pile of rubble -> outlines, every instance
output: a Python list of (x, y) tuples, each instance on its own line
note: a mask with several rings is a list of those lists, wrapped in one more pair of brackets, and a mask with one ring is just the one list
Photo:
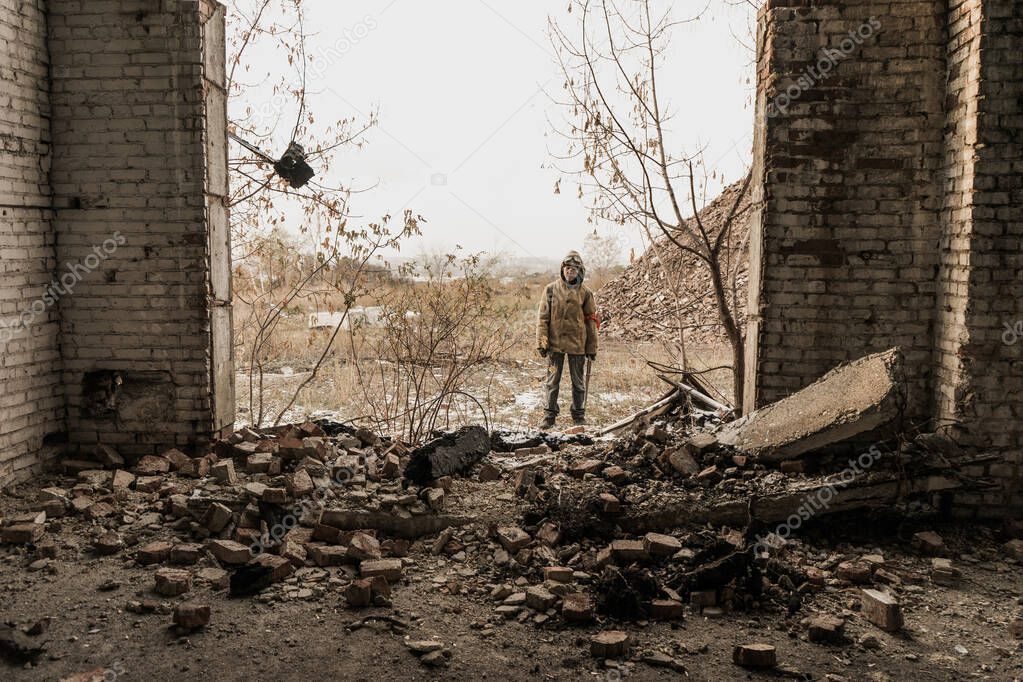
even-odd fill
[[(887, 632), (898, 631), (924, 584), (955, 585), (961, 575), (937, 533), (914, 534), (913, 546), (930, 564), (841, 547), (822, 550), (791, 536), (814, 516), (926, 503), (940, 492), (985, 484), (954, 473), (956, 463), (973, 462), (941, 433), (884, 441), (881, 426), (904, 435), (897, 422), (902, 387), (900, 354), (894, 349), (839, 367), (808, 388), (742, 419), (720, 424), (716, 414), (676, 398), (622, 426), (623, 436), (596, 440), (584, 433), (561, 434), (492, 432), (471, 425), (415, 448), (366, 430), (326, 421), (265, 429), (244, 428), (196, 458), (176, 450), (126, 463), (111, 447), (99, 446), (92, 460), (64, 460), (65, 474), (24, 500), (24, 509), (3, 517), (2, 541), (24, 547), (29, 570), (48, 570), (60, 550), (85, 541), (94, 555), (122, 555), (130, 565), (151, 572), (151, 587), (124, 606), (131, 612), (167, 614), (182, 633), (210, 623), (211, 602), (191, 597), (198, 582), (218, 593), (270, 603), (337, 598), (346, 609), (369, 609), (370, 615), (347, 624), (351, 630), (379, 620), (404, 636), (411, 623), (387, 613), (398, 586), (426, 581), (439, 591), (488, 605), (490, 616), (471, 624), (488, 637), (510, 622), (538, 628), (586, 628), (590, 653), (600, 660), (628, 659), (680, 671), (685, 669), (682, 650), (638, 650), (630, 626), (650, 621), (680, 621), (690, 614), (717, 619), (733, 612), (781, 614), (790, 629), (814, 642), (847, 643), (845, 624), (859, 618)], [(756, 641), (735, 646), (733, 661), (742, 667), (779, 667), (775, 647)], [(406, 638), (406, 647), (425, 665), (446, 666), (453, 654), (440, 640)], [(27, 633), (8, 627), (0, 642), (30, 659), (39, 653)], [(1023, 563), (1023, 526), (1016, 524), (1002, 550), (1009, 561)], [(840, 608), (803, 613), (803, 604), (824, 593), (844, 595)], [(838, 455), (833, 446), (858, 442), (869, 434), (877, 445)]]
[[(680, 249), (663, 235), (655, 234), (656, 243), (618, 277), (603, 285), (596, 295), (602, 319), (601, 333), (611, 337), (629, 340), (677, 342), (680, 318), (686, 327), (685, 336), (687, 344), (711, 346), (728, 342), (719, 322), (716, 302), (708, 269), (697, 257)], [(741, 305), (746, 299), (748, 254), (747, 242), (752, 214), (749, 192), (741, 193), (746, 181), (740, 181), (726, 188), (721, 195), (700, 212), (700, 220), (712, 237), (717, 234), (735, 205), (739, 202), (724, 260), (729, 271), (735, 269), (736, 299)]]

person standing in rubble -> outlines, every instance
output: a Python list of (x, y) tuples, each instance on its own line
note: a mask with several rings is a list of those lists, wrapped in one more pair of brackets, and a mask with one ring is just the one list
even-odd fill
[(585, 271), (581, 257), (576, 251), (570, 251), (561, 263), (559, 279), (546, 286), (539, 305), (537, 333), (537, 349), (540, 356), (548, 360), (546, 383), (547, 401), (542, 429), (554, 427), (559, 410), (558, 401), (560, 383), (567, 355), (572, 388), (571, 416), (575, 425), (585, 425), (585, 410), (590, 364), (596, 360), (599, 319), (593, 294), (583, 283)]

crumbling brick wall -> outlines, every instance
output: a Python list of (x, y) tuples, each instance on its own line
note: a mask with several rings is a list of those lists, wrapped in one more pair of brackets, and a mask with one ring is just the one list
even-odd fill
[[(35, 74), (40, 95), (13, 108), (28, 122), (39, 112), (52, 111), (45, 135), (52, 143), (39, 149), (29, 165), (39, 168), (37, 222), (13, 230), (12, 245), (26, 241), (37, 224), (39, 254), (32, 254), (35, 279), (58, 282), (61, 293), (47, 311), (51, 324), (49, 355), (38, 363), (41, 375), (60, 371), (60, 393), (50, 405), (73, 451), (88, 450), (103, 441), (130, 458), (175, 446), (186, 449), (230, 424), (233, 411), (230, 329), (230, 295), (227, 212), (222, 198), (227, 194), (223, 7), (205, 0), (51, 0), (45, 4), (3, 0), (3, 17), (13, 16), (29, 5), (36, 20), (14, 46), (36, 45), (42, 66)], [(33, 432), (20, 439), (17, 469), (35, 463), (40, 434)], [(32, 304), (36, 292), (25, 287), (10, 305), (16, 308)], [(0, 424), (19, 409), (0, 404)], [(43, 353), (42, 329), (30, 329)], [(13, 349), (0, 344), (5, 363)], [(11, 171), (5, 158), (0, 177)], [(12, 480), (0, 470), (0, 483)], [(19, 274), (29, 268), (12, 263)]]
[[(906, 416), (911, 424), (956, 419), (962, 441), (998, 451), (1005, 459), (980, 471), (1003, 480), (999, 492), (959, 496), (958, 508), (967, 513), (1023, 510), (1019, 486), (1020, 346), (1002, 343), (1003, 323), (1023, 318), (1019, 310), (1020, 238), (1019, 86), (1023, 83), (1019, 29), (1023, 6), (1010, 0), (860, 0), (840, 3), (770, 0), (760, 14), (758, 43), (757, 127), (754, 145), (754, 200), (759, 202), (751, 248), (751, 321), (747, 347), (747, 409), (770, 402), (809, 383), (839, 362), (891, 346), (900, 345), (906, 354), (910, 395)], [(826, 54), (827, 75), (807, 71)]]
[[(50, 117), (45, 12), (43, 0), (0, 0), (0, 481), (28, 475), (43, 453), (46, 437), (65, 431), (58, 336), (60, 324), (53, 308), (43, 300), (56, 266), (49, 182)], [(22, 321), (29, 323), (26, 329), (19, 328)]]

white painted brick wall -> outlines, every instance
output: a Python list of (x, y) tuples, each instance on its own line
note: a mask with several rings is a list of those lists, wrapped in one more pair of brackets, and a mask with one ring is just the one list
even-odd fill
[[(44, 435), (66, 433), (73, 451), (92, 449), (97, 441), (113, 442), (128, 457), (173, 447), (196, 448), (214, 431), (229, 424), (233, 409), (233, 386), (220, 378), (234, 375), (229, 367), (212, 367), (212, 357), (229, 364), (232, 352), (215, 352), (210, 254), (215, 247), (228, 270), (221, 231), (226, 160), (216, 150), (226, 147), (226, 121), (217, 115), (216, 90), (223, 94), (223, 10), (217, 3), (200, 0), (0, 0), (0, 320), (17, 315), (72, 267), (82, 273), (72, 290), (38, 316), (31, 328), (0, 347), (0, 485), (25, 476), (38, 462)], [(125, 404), (116, 419), (83, 414), (82, 377), (92, 371), (117, 371), (124, 377)], [(138, 386), (154, 381), (155, 393), (139, 393)], [(213, 392), (219, 394), (215, 418)], [(229, 301), (230, 291), (216, 298)]]

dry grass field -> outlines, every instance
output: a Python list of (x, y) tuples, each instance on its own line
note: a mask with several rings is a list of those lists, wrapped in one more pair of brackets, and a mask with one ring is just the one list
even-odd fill
[[(309, 296), (287, 309), (264, 346), (262, 372), (249, 370), (250, 330), (240, 325), (236, 384), (238, 424), (272, 423), (302, 383), (307, 382), (292, 406), (284, 411), (282, 422), (294, 422), (310, 416), (329, 416), (340, 421), (355, 421), (384, 431), (401, 432), (400, 418), (387, 422), (415, 400), (394, 393), (403, 389), (395, 385), (393, 361), (380, 352), (393, 328), (371, 325), (341, 330), (316, 375), (310, 380), (311, 372), (332, 334), (333, 328), (309, 328), (308, 313), (342, 307), (339, 301)], [(488, 304), (495, 314), (499, 339), (493, 346), (498, 352), (467, 369), (458, 381), (463, 394), (441, 397), (439, 428), (485, 421), (509, 429), (535, 426), (542, 420), (546, 363), (535, 351), (535, 321), (537, 298), (549, 276), (536, 275), (487, 279), (493, 297)], [(647, 364), (647, 360), (673, 364), (672, 350), (654, 342), (631, 342), (602, 338), (598, 357), (592, 369), (587, 407), (588, 422), (595, 426), (611, 423), (655, 401), (668, 387)], [(728, 359), (725, 348), (690, 348), (690, 362), (697, 368), (720, 366)], [(384, 283), (371, 294), (361, 297), (355, 305), (372, 307), (388, 296)], [(567, 374), (562, 381), (560, 425), (567, 423), (570, 387)], [(443, 377), (451, 370), (447, 358), (442, 357), (424, 373)], [(707, 375), (726, 396), (729, 392), (727, 370)], [(421, 388), (419, 401), (439, 398), (428, 380)], [(243, 307), (238, 314), (244, 320), (249, 313)]]

